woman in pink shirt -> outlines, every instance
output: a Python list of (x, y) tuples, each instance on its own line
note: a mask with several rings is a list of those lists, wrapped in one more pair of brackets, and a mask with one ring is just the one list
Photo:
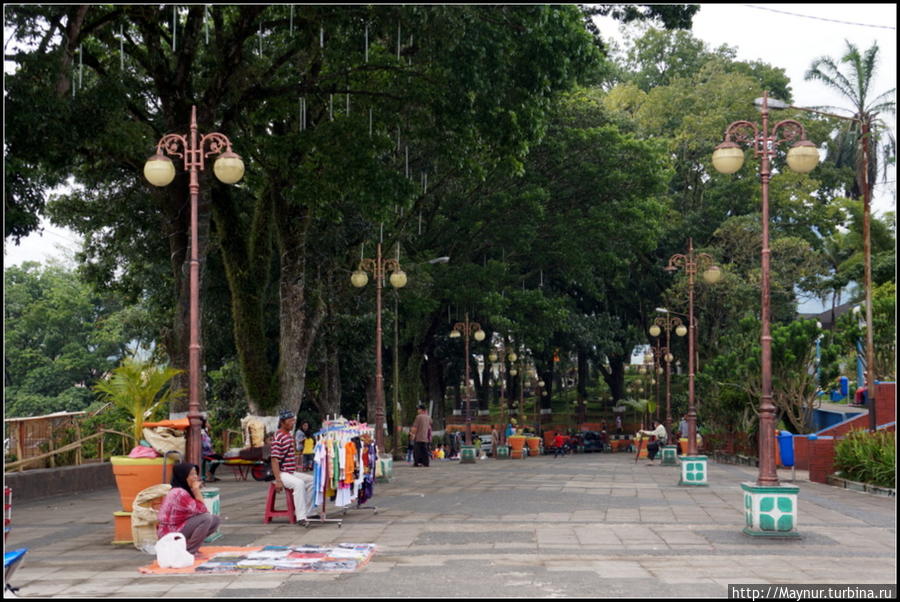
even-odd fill
[(219, 517), (211, 514), (203, 501), (197, 467), (189, 463), (180, 463), (173, 466), (172, 488), (165, 496), (158, 512), (157, 536), (160, 538), (171, 532), (179, 532), (184, 535), (188, 553), (196, 554), (203, 540), (217, 531), (220, 521)]

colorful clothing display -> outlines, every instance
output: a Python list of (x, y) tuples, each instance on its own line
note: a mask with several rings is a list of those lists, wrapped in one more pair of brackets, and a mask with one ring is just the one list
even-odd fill
[[(313, 456), (313, 488), (316, 504), (321, 507), (325, 500), (331, 500), (336, 507), (345, 507), (354, 502), (360, 503), (372, 497), (376, 451), (372, 438), (372, 429), (363, 424), (341, 420), (327, 422), (321, 431), (316, 434), (316, 443)], [(363, 498), (359, 494), (364, 491)]]

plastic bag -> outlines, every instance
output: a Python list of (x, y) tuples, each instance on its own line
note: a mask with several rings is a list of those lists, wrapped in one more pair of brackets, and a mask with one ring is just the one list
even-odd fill
[(133, 458), (155, 458), (160, 456), (155, 450), (150, 447), (140, 445), (134, 447), (128, 455), (128, 457)]
[(158, 540), (156, 544), (157, 563), (162, 568), (186, 568), (192, 566), (194, 562), (194, 556), (186, 551), (186, 540), (183, 534), (178, 532), (173, 532), (167, 534)]

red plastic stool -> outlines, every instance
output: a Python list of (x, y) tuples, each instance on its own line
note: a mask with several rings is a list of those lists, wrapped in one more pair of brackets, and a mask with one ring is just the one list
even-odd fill
[(293, 498), (293, 492), (287, 488), (283, 488), (285, 495), (287, 510), (278, 510), (275, 508), (276, 486), (273, 481), (270, 485), (267, 497), (264, 519), (264, 523), (270, 523), (273, 517), (287, 517), (290, 523), (296, 523), (296, 516)]

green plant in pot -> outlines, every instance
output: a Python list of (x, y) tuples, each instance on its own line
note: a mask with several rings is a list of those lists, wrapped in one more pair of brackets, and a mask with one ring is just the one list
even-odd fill
[[(170, 384), (172, 378), (184, 371), (127, 358), (109, 376), (94, 387), (103, 401), (111, 403), (127, 412), (133, 420), (133, 435), (137, 443), (141, 440), (144, 421), (152, 416), (154, 411), (166, 407), (168, 403), (181, 397), (184, 393), (184, 389), (173, 389)], [(131, 512), (134, 497), (145, 488), (163, 482), (163, 470), (164, 458), (132, 458), (125, 456), (113, 456), (111, 460), (124, 511)]]

